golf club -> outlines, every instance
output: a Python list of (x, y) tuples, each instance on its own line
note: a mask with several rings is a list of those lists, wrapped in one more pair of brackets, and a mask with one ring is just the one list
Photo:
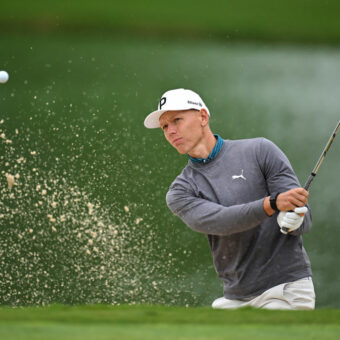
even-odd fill
[[(339, 120), (336, 126), (336, 127), (332, 133), (330, 138), (327, 143), (321, 155), (314, 168), (304, 186), (304, 189), (308, 191), (312, 182), (316, 175), (332, 143), (333, 142), (336, 135), (339, 130), (340, 126), (340, 122)], [(290, 230), (289, 229), (284, 227), (280, 229), (285, 233), (286, 233)]]
[(326, 155), (326, 154), (330, 147), (340, 127), (340, 121), (339, 121), (324, 149), (321, 155), (314, 168), (304, 186), (304, 189), (308, 191), (309, 188), (319, 169)]

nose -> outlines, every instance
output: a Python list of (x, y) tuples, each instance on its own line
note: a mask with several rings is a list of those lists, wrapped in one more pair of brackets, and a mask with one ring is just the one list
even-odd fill
[(168, 124), (167, 133), (170, 134), (175, 134), (176, 132), (176, 126), (173, 124)]

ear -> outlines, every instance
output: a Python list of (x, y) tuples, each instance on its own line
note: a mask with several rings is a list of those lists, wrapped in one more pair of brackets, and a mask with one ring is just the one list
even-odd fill
[(201, 125), (204, 126), (208, 125), (209, 121), (209, 115), (207, 111), (204, 108), (199, 111), (201, 120)]

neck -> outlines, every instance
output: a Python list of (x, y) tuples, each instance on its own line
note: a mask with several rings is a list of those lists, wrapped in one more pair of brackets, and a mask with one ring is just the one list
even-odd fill
[(188, 153), (190, 157), (197, 158), (207, 158), (214, 148), (216, 144), (216, 139), (214, 135), (213, 135), (211, 131), (209, 131), (209, 132), (206, 137), (205, 137)]

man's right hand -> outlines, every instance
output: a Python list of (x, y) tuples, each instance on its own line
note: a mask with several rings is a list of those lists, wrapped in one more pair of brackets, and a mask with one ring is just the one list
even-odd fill
[(295, 188), (288, 191), (279, 194), (276, 200), (276, 204), (277, 208), (281, 211), (293, 211), (297, 207), (302, 207), (306, 205), (308, 201), (308, 199), (309, 193), (303, 188)]

